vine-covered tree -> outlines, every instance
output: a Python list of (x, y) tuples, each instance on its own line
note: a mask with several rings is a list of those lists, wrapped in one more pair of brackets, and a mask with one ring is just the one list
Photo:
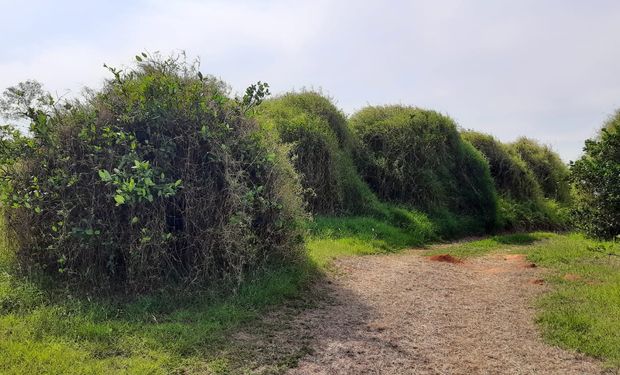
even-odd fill
[(5, 117), (25, 119), (30, 122), (30, 132), (26, 137), (8, 126), (0, 129), (1, 162), (0, 179), (1, 204), (21, 269), (41, 271), (68, 283), (97, 288), (115, 288), (138, 291), (163, 286), (170, 282), (198, 285), (221, 279), (240, 280), (243, 275), (271, 261), (286, 262), (298, 258), (301, 252), (299, 219), (304, 215), (296, 175), (283, 148), (245, 114), (268, 95), (268, 85), (260, 83), (250, 86), (242, 98), (231, 97), (226, 85), (218, 79), (202, 75), (197, 64), (187, 63), (182, 56), (167, 59), (144, 54), (136, 57), (136, 67), (122, 71), (108, 66), (112, 76), (101, 89), (76, 100), (57, 102), (34, 80), (6, 89), (0, 107)]

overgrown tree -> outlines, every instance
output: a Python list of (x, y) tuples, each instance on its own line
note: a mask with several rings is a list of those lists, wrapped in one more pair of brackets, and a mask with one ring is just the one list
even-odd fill
[(332, 102), (329, 98), (317, 92), (304, 91), (287, 93), (265, 102), (254, 111), (254, 116), (267, 132), (274, 132), (282, 142), (290, 146), (290, 154), (296, 169), (301, 176), (307, 202), (312, 213), (319, 214), (352, 214), (367, 213), (372, 206), (377, 204), (377, 199), (360, 177), (353, 162), (353, 157), (361, 150), (347, 125), (347, 118)]
[(364, 148), (363, 159), (357, 159), (362, 176), (381, 199), (402, 204), (437, 214), (448, 212), (472, 218), (480, 230), (492, 230), (497, 225), (497, 200), (487, 161), (472, 145), (461, 138), (456, 125), (452, 119), (437, 112), (404, 106), (365, 107), (350, 118), (351, 129), (360, 140)]
[[(500, 197), (499, 204), (500, 223), (503, 228), (508, 230), (563, 229), (567, 227), (569, 220), (565, 207), (556, 203), (552, 198), (545, 198), (538, 182), (538, 178), (530, 168), (529, 164), (523, 161), (518, 153), (510, 146), (502, 143), (490, 135), (480, 133), (472, 131), (465, 131), (461, 133), (465, 139), (473, 144), (488, 160), (491, 174)], [(553, 178), (545, 175), (544, 179)], [(546, 173), (542, 169), (540, 173)]]
[(596, 138), (586, 140), (583, 155), (580, 159), (572, 163), (570, 167), (571, 173), (571, 179), (574, 185), (576, 193), (576, 199), (574, 211), (576, 225), (587, 234), (596, 237), (610, 239), (620, 235), (620, 110), (605, 124)]
[(552, 199), (561, 203), (569, 203), (571, 198), (570, 193), (569, 172), (568, 167), (561, 159), (557, 153), (552, 150), (549, 146), (543, 145), (536, 141), (525, 137), (521, 137), (511, 145), (513, 149), (528, 166), (536, 178), (542, 190), (545, 197)]
[(187, 63), (183, 57), (161, 58), (144, 54), (137, 57), (136, 68), (124, 71), (109, 67), (112, 77), (101, 90), (78, 100), (57, 103), (37, 83), (30, 81), (7, 90), (0, 106), (8, 116), (29, 118), (31, 135), (23, 138), (7, 128), (3, 140), (8, 145), (2, 157), (5, 162), (1, 175), (2, 202), (9, 231), (13, 235), (21, 268), (27, 271), (38, 270), (68, 283), (95, 288), (116, 288), (136, 291), (161, 287), (169, 282), (185, 285), (202, 285), (220, 279), (240, 280), (248, 271), (257, 270), (270, 261), (292, 261), (301, 255), (300, 222), (303, 212), (297, 177), (282, 147), (244, 114), (261, 102), (269, 90), (263, 83), (251, 86), (243, 98), (231, 98), (224, 83), (212, 77), (202, 76), (197, 64)]

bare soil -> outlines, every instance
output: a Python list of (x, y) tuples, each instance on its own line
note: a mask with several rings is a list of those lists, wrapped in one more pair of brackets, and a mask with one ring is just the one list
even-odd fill
[[(398, 255), (342, 258), (336, 261), (337, 273), (320, 285), (330, 297), (313, 308), (303, 310), (290, 319), (290, 333), (302, 338), (307, 349), (295, 368), (289, 370), (289, 374), (598, 374), (603, 372), (600, 363), (593, 359), (543, 343), (535, 322), (534, 298), (547, 288), (542, 279), (543, 270), (528, 262), (522, 254), (490, 255), (464, 261), (434, 261), (414, 250)], [(299, 339), (289, 336), (288, 345), (293, 345)], [(282, 336), (276, 342), (284, 343)]]
[(453, 263), (457, 264), (458, 263), (462, 263), (462, 260), (459, 259), (449, 254), (442, 254), (438, 255), (431, 256), (428, 258), (432, 261), (435, 261)]

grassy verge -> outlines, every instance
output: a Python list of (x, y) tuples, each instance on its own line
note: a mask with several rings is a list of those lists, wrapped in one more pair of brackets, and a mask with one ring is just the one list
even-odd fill
[[(266, 324), (262, 318), (269, 311), (297, 311), (300, 303), (305, 303), (309, 281), (318, 276), (337, 256), (389, 253), (413, 246), (423, 245), (436, 238), (433, 231), (427, 224), (414, 227), (395, 226), (369, 217), (317, 218), (311, 226), (308, 244), (308, 261), (293, 267), (269, 270), (249, 280), (232, 296), (217, 292), (182, 295), (173, 292), (147, 296), (130, 301), (78, 298), (65, 291), (52, 294), (25, 280), (16, 277), (9, 271), (12, 260), (5, 247), (0, 247), (0, 374), (45, 373), (49, 374), (118, 373), (146, 374), (183, 373), (243, 373), (259, 368), (269, 373), (278, 373), (295, 364), (308, 350), (302, 345), (266, 350), (273, 338), (286, 322), (282, 319)], [(553, 235), (546, 232), (497, 236), (429, 250), (427, 254), (448, 252), (459, 257), (475, 256), (494, 251), (511, 251), (527, 253), (531, 261), (554, 270), (547, 280), (557, 288), (541, 300), (539, 321), (549, 341), (607, 359), (612, 367), (620, 364), (620, 263), (586, 249), (596, 243), (575, 235)], [(240, 332), (249, 332), (257, 338), (249, 341), (230, 338)], [(567, 281), (566, 274), (578, 275)]]
[(555, 235), (551, 233), (541, 232), (534, 232), (532, 233), (519, 233), (498, 235), (475, 240), (459, 242), (448, 247), (440, 247), (432, 248), (425, 252), (426, 255), (434, 255), (447, 253), (460, 258), (464, 258), (484, 255), (491, 252), (500, 251), (504, 252), (513, 250), (519, 252), (527, 251), (527, 246), (542, 240), (554, 237)]
[(290, 299), (299, 297), (313, 270), (300, 266), (267, 272), (245, 283), (234, 296), (223, 297), (213, 294), (198, 294), (183, 296), (166, 293), (145, 297), (129, 302), (110, 300), (89, 301), (85, 298), (75, 298), (68, 294), (49, 296), (32, 284), (16, 279), (6, 272), (0, 274), (0, 374), (42, 373), (51, 374), (115, 373), (158, 374), (204, 369), (223, 372), (243, 364), (231, 363), (224, 353), (233, 351), (238, 352), (240, 348), (232, 348), (227, 336), (234, 330), (251, 323), (270, 306), (279, 305)]
[(369, 217), (320, 217), (315, 220), (310, 229), (311, 238), (308, 242), (308, 254), (311, 261), (321, 269), (328, 267), (331, 260), (344, 255), (365, 255), (395, 252), (409, 247), (423, 245), (435, 238), (432, 226), (423, 223), (412, 228), (392, 225), (381, 220)]
[[(556, 287), (554, 291), (539, 300), (541, 311), (537, 319), (543, 329), (545, 337), (550, 341), (561, 346), (577, 349), (581, 352), (606, 360), (609, 366), (620, 369), (620, 258), (591, 251), (592, 247), (601, 244), (595, 241), (588, 240), (579, 235), (569, 235), (567, 236), (558, 236), (544, 246), (540, 245), (534, 246), (530, 252), (528, 258), (541, 266), (551, 268), (556, 271), (547, 278)], [(620, 245), (611, 250), (620, 255)]]
[(558, 235), (546, 233), (530, 233), (499, 236), (458, 244), (453, 246), (429, 250), (427, 254), (447, 253), (460, 257), (478, 256), (491, 252), (503, 252), (510, 251), (527, 254), (529, 260), (552, 271), (546, 274), (546, 281), (553, 286), (553, 290), (542, 297), (537, 303), (539, 310), (537, 319), (547, 340), (552, 343), (567, 348), (575, 349), (583, 353), (605, 360), (610, 367), (620, 369), (620, 258), (593, 251), (596, 246), (605, 245), (608, 253), (620, 254), (620, 246), (591, 240), (577, 234)]

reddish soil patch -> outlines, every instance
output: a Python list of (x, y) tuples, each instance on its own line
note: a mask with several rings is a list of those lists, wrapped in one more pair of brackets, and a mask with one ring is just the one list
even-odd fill
[(542, 285), (544, 284), (544, 280), (542, 279), (531, 279), (530, 282), (532, 284), (538, 285)]
[(438, 255), (435, 255), (428, 258), (432, 261), (444, 262), (456, 264), (464, 262), (460, 259), (448, 254), (442, 254)]
[(582, 279), (582, 277), (580, 275), (568, 273), (563, 276), (563, 278), (564, 280), (569, 281), (577, 281)]

